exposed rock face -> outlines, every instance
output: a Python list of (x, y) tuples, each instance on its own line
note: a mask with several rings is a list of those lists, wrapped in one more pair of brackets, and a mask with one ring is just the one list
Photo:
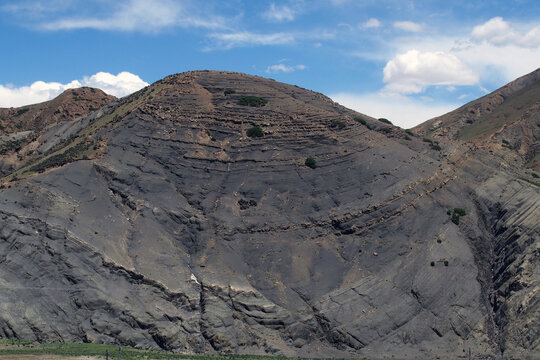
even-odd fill
[[(39, 141), (42, 147), (29, 161), (5, 175), (0, 198), (0, 336), (33, 340), (112, 342), (182, 351), (383, 358), (389, 356), (412, 359), (465, 357), (469, 347), (477, 358), (495, 357), (502, 353), (525, 359), (540, 355), (539, 294), (539, 187), (517, 179), (512, 167), (501, 169), (497, 158), (474, 147), (445, 143), (438, 152), (416, 137), (406, 141), (404, 132), (347, 109), (316, 93), (262, 78), (227, 72), (190, 72), (169, 77), (86, 118), (50, 129)], [(269, 100), (263, 107), (238, 106), (238, 99), (249, 94)], [(246, 137), (247, 128), (259, 124), (266, 135), (256, 138)], [(467, 214), (453, 219), (453, 208), (464, 208)], [(308, 156), (317, 160), (315, 170), (304, 165)], [(353, 118), (360, 116), (372, 130)]]

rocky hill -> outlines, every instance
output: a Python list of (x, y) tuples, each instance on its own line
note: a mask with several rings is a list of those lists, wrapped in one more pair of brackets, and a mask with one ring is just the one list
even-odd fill
[(33, 159), (37, 147), (43, 144), (39, 141), (35, 141), (42, 135), (47, 132), (49, 127), (58, 124), (64, 124), (83, 117), (94, 111), (115, 100), (114, 96), (108, 95), (101, 90), (87, 87), (83, 87), (65, 91), (53, 100), (33, 105), (25, 106), (18, 108), (0, 108), (0, 176), (12, 172), (15, 168), (23, 166), (26, 162)]
[(114, 343), (184, 352), (274, 354), (293, 356), (422, 359), (466, 359), (469, 348), (475, 358), (511, 357), (530, 360), (540, 355), (540, 283), (539, 186), (521, 179), (520, 167), (500, 167), (500, 158), (476, 146), (442, 139), (425, 141), (412, 133), (342, 107), (321, 94), (270, 80), (236, 73), (201, 71), (172, 75), (128, 97), (120, 99), (83, 118), (49, 127), (31, 145), (33, 150), (24, 161), (2, 173), (0, 199), (0, 336), (44, 342), (71, 341)]
[(68, 89), (54, 99), (49, 101), (33, 105), (25, 106), (18, 108), (0, 108), (0, 135), (8, 133), (23, 131), (33, 131), (40, 130), (51, 124), (66, 121), (70, 121), (74, 119), (88, 114), (115, 100), (114, 96), (106, 94), (102, 90), (88, 87), (81, 87), (83, 88)]
[(418, 126), (414, 130), (420, 134), (472, 142), (486, 150), (490, 150), (507, 161), (518, 161), (528, 167), (540, 172), (540, 68), (533, 72), (517, 79), (497, 90), (479, 99), (473, 101), (451, 112), (428, 121)]

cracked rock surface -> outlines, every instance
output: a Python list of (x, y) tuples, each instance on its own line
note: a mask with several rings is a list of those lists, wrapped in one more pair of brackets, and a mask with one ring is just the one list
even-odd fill
[[(539, 247), (540, 188), (518, 179), (511, 168), (502, 169), (497, 159), (474, 146), (445, 142), (438, 152), (416, 137), (409, 141), (402, 130), (377, 131), (388, 125), (343, 107), (320, 94), (267, 79), (235, 73), (198, 71), (170, 76), (151, 86), (146, 92), (123, 99), (111, 107), (138, 102), (113, 125), (99, 130), (106, 143), (99, 157), (76, 161), (6, 184), (0, 192), (0, 336), (45, 342), (62, 341), (116, 342), (139, 347), (198, 353), (276, 354), (289, 356), (430, 359), (466, 358), (469, 347), (477, 358), (494, 358), (501, 354), (530, 360), (540, 355)], [(240, 96), (261, 96), (269, 101), (262, 107), (238, 106)], [(48, 141), (62, 142), (65, 127), (50, 128)], [(260, 125), (265, 135), (256, 139), (246, 136), (247, 128)], [(447, 212), (456, 207), (467, 210), (456, 225)], [(81, 128), (98, 120), (102, 114), (80, 120)], [(307, 157), (316, 159), (316, 169), (304, 165)], [(332, 126), (333, 119), (343, 122), (343, 127)], [(357, 120), (361, 116), (369, 128)]]

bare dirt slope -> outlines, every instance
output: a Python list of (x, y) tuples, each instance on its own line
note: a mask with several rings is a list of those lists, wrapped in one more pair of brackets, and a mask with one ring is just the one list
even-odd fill
[[(236, 73), (197, 71), (170, 76), (81, 120), (51, 128), (38, 139), (35, 154), (3, 175), (0, 202), (0, 336), (39, 341), (82, 341), (114, 343), (179, 351), (383, 358), (391, 355), (401, 359), (464, 358), (469, 347), (477, 358), (495, 358), (501, 353), (523, 359), (538, 357), (540, 349), (539, 300), (539, 188), (521, 179), (512, 164), (501, 170), (499, 158), (477, 147), (442, 140), (440, 150), (413, 136), (409, 141), (402, 130), (337, 105), (323, 95), (266, 79)], [(268, 102), (260, 108), (238, 104), (247, 95), (265, 98)], [(248, 137), (245, 132), (256, 124), (264, 130), (264, 137)], [(309, 156), (316, 160), (316, 169), (304, 165)]]
[(479, 99), (473, 101), (451, 112), (418, 125), (414, 131), (420, 134), (437, 138), (441, 137), (455, 140), (470, 141), (483, 148), (491, 151), (508, 161), (519, 162), (529, 168), (540, 171), (540, 68), (533, 72), (517, 79), (497, 90)]

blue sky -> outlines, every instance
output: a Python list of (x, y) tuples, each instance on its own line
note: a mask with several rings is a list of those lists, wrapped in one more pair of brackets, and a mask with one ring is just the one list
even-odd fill
[(228, 70), (263, 76), (324, 93), (344, 105), (375, 117), (386, 117), (402, 127), (410, 127), (434, 116), (442, 114), (497, 88), (514, 79), (540, 67), (540, 2), (536, 0), (453, 1), (291, 0), (280, 1), (216, 0), (0, 0), (0, 37), (3, 47), (0, 59), (0, 107), (19, 106), (49, 99), (69, 87), (95, 86), (120, 97), (170, 74), (197, 69)]

